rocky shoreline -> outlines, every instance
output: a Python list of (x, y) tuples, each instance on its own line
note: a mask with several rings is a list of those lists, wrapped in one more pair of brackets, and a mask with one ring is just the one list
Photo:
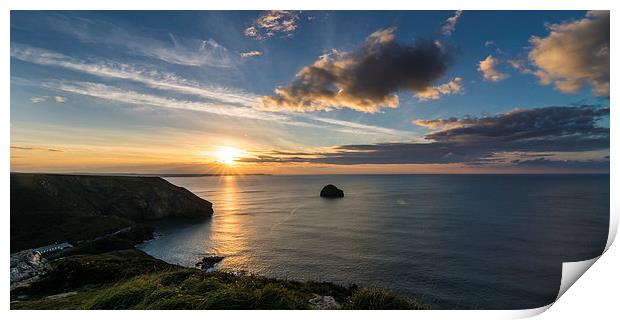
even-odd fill
[(221, 256), (213, 255), (209, 255), (204, 257), (200, 261), (195, 264), (195, 266), (203, 270), (208, 271), (212, 269), (217, 266), (218, 263), (222, 261), (225, 257)]

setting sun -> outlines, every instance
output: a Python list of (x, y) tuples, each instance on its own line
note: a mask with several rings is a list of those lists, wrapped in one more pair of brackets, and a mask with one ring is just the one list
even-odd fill
[(224, 164), (229, 165), (230, 165), (234, 164), (237, 159), (243, 154), (243, 151), (239, 149), (232, 147), (221, 147), (219, 148), (218, 148), (215, 154), (217, 161)]

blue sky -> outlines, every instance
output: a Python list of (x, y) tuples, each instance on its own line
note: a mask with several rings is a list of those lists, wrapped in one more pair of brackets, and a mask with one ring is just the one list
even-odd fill
[[(517, 109), (530, 110), (554, 106), (573, 107), (589, 104), (608, 111), (592, 115), (597, 127), (608, 128), (609, 87), (608, 52), (606, 76), (605, 66), (576, 64), (570, 71), (549, 63), (546, 53), (564, 48), (549, 47), (602, 24), (605, 18), (582, 11), (464, 11), (315, 11), (267, 12), (251, 11), (115, 12), (46, 12), (12, 11), (11, 16), (11, 120), (12, 170), (21, 171), (145, 171), (178, 170), (197, 172), (216, 168), (218, 147), (238, 149), (239, 167), (249, 171), (294, 172), (303, 164), (316, 172), (342, 170), (344, 163), (290, 160), (283, 154), (299, 152), (296, 158), (324, 158), (340, 146), (389, 143), (438, 142), (425, 136), (443, 128), (415, 125), (416, 120), (496, 117)], [(385, 95), (372, 102), (369, 110), (317, 99), (315, 93), (273, 106), (261, 97), (277, 97), (276, 87), (308, 90), (295, 85), (295, 75), (325, 55), (333, 65), (358, 58), (374, 34), (383, 30), (390, 44), (414, 47), (423, 41), (433, 42), (445, 56), (441, 62), (446, 65), (431, 79), (423, 79), (430, 89), (453, 83), (453, 88), (426, 99), (421, 90), (399, 85), (389, 94), (399, 96), (397, 105), (384, 107)], [(538, 164), (554, 164), (558, 161), (587, 161), (594, 166), (572, 163), (567, 168), (608, 170), (608, 147), (587, 149), (538, 150), (517, 157), (514, 152), (528, 153), (524, 150), (488, 150), (494, 154), (511, 154), (510, 160), (485, 166), (506, 168), (510, 161), (539, 160)], [(416, 172), (416, 165), (439, 165), (480, 170), (470, 158), (453, 162), (435, 161), (402, 163), (398, 172)], [(345, 163), (379, 173), (394, 169), (377, 169), (386, 162)], [(278, 150), (277, 161), (265, 161), (264, 152)], [(609, 45), (608, 37), (578, 47)], [(491, 56), (492, 68), (482, 71), (480, 62)], [(321, 107), (299, 110), (302, 101)], [(329, 84), (329, 88), (347, 85), (342, 81)], [(551, 37), (552, 25), (556, 25), (556, 36)], [(532, 42), (532, 37), (543, 40), (539, 43)], [(275, 164), (289, 169), (274, 169)], [(572, 61), (583, 61), (578, 55)]]

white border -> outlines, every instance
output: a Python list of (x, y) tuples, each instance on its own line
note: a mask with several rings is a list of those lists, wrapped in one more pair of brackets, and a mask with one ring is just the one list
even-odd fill
[(412, 1), (386, 0), (377, 1), (367, 0), (358, 0), (353, 2), (326, 0), (305, 1), (301, 0), (263, 0), (259, 1), (245, 0), (212, 1), (182, 0), (159, 2), (143, 0), (134, 1), (110, 0), (99, 2), (93, 2), (74, 0), (58, 0), (54, 1), (36, 0), (14, 0), (12, 1), (4, 1), (3, 6), (11, 10), (256, 10), (279, 9), (314, 10), (453, 10), (457, 9), (466, 10), (600, 10), (613, 8), (614, 3), (610, 0), (570, 0), (556, 1), (522, 0), (491, 1), (479, 0), (441, 0), (416, 2)]
[[(583, 10), (602, 9), (611, 10), (611, 30), (617, 30), (616, 11), (619, 1), (591, 0), (542, 1), (538, 0), (500, 1), (470, 0), (466, 3), (457, 0), (409, 1), (388, 0), (351, 2), (327, 0), (297, 1), (268, 0), (256, 1), (246, 0), (206, 1), (177, 0), (168, 2), (113, 0), (100, 1), (60, 0), (51, 1), (37, 0), (5, 0), (0, 3), (2, 10), (2, 60), (4, 75), (1, 86), (5, 103), (1, 112), (2, 140), (0, 148), (3, 155), (1, 159), (4, 170), (0, 170), (0, 196), (2, 200), (2, 224), (5, 232), (1, 250), (5, 258), (5, 270), (9, 270), (9, 182), (10, 162), (9, 158), (10, 132), (10, 72), (10, 10), (114, 10), (118, 9), (137, 10), (236, 10), (281, 9), (325, 10), (475, 10)], [(567, 263), (563, 265), (562, 291), (558, 294), (563, 297), (547, 312), (542, 315), (543, 319), (577, 318), (592, 317), (596, 319), (616, 318), (617, 312), (616, 307), (619, 281), (620, 259), (618, 249), (610, 247), (617, 231), (619, 207), (618, 200), (612, 195), (619, 195), (617, 161), (619, 117), (611, 116), (611, 199), (610, 232), (605, 254), (600, 258), (601, 262), (594, 264), (599, 258), (592, 259), (584, 262)], [(537, 315), (547, 310), (550, 306), (528, 310), (506, 311), (322, 311), (142, 311), (138, 313), (130, 311), (72, 311), (9, 311), (9, 276), (1, 279), (4, 290), (0, 301), (4, 304), (5, 319), (28, 319), (44, 316), (50, 319), (81, 319), (85, 317), (108, 320), (110, 316), (123, 318), (148, 317), (154, 319), (167, 319), (182, 312), (185, 317), (210, 317), (218, 319), (255, 318), (264, 319), (314, 319), (318, 316), (333, 320), (342, 316), (374, 320), (377, 316), (401, 319), (415, 317), (435, 319), (478, 319), (519, 318)], [(612, 31), (611, 83), (616, 83), (618, 72), (615, 58), (619, 40), (616, 33)], [(582, 276), (583, 280), (577, 282), (572, 290), (565, 291), (590, 265), (594, 270)]]

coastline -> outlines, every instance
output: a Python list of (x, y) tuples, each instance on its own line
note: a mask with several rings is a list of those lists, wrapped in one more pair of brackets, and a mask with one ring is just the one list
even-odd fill
[[(388, 291), (363, 288), (353, 285), (347, 287), (328, 282), (282, 280), (250, 274), (219, 271), (207, 271), (170, 264), (155, 258), (134, 247), (140, 243), (153, 237), (153, 229), (148, 226), (148, 221), (165, 221), (188, 217), (181, 214), (163, 214), (151, 206), (146, 206), (154, 216), (144, 216), (143, 202), (118, 198), (124, 203), (123, 210), (109, 211), (102, 215), (100, 211), (110, 199), (101, 199), (101, 185), (108, 185), (116, 192), (125, 192), (132, 195), (141, 194), (142, 199), (150, 199), (145, 194), (165, 192), (161, 208), (169, 208), (167, 201), (178, 203), (178, 196), (187, 197), (185, 208), (194, 208), (198, 216), (209, 218), (213, 211), (210, 202), (198, 198), (186, 189), (175, 186), (159, 177), (124, 177), (27, 174), (12, 174), (11, 223), (12, 247), (14, 231), (22, 230), (22, 237), (37, 237), (36, 228), (28, 229), (28, 222), (18, 215), (36, 216), (41, 208), (31, 206), (34, 195), (46, 197), (46, 204), (52, 204), (45, 212), (66, 208), (56, 203), (70, 201), (73, 211), (54, 211), (58, 219), (71, 219), (76, 210), (93, 210), (88, 223), (98, 224), (107, 219), (121, 219), (125, 223), (103, 234), (92, 234), (87, 238), (81, 233), (89, 225), (81, 225), (77, 228), (68, 228), (54, 235), (60, 240), (77, 239), (68, 249), (46, 255), (29, 249), (15, 253), (23, 256), (12, 263), (11, 309), (429, 309), (430, 305), (400, 296)], [(13, 272), (23, 271), (24, 275), (13, 283)], [(70, 192), (75, 192), (84, 203), (80, 202)], [(57, 186), (66, 188), (59, 194)], [(99, 186), (91, 190), (93, 184)]]

